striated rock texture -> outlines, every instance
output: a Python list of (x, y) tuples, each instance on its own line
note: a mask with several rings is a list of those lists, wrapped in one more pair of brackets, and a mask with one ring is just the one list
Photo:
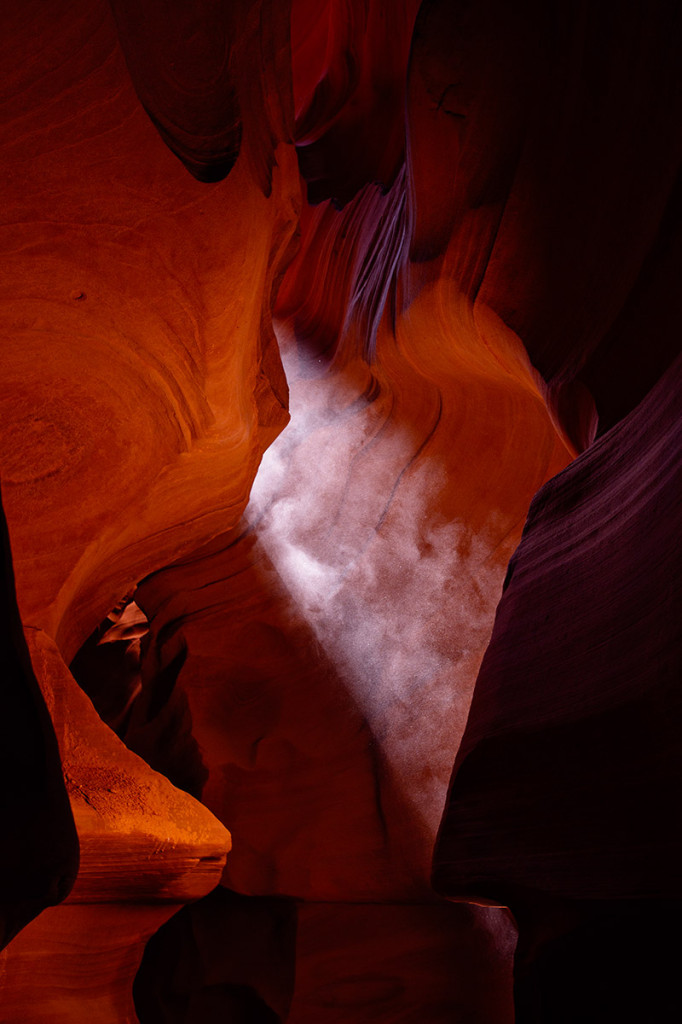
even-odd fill
[[(455, 346), (467, 344), (464, 323), (437, 369), (429, 367), (427, 350), (421, 365), (432, 374), (414, 376), (406, 389), (407, 359), (401, 347), (388, 347), (371, 369), (359, 360), (318, 376), (306, 359), (287, 361), (292, 391), (292, 423), (265, 458), (243, 527), (141, 583), (134, 595), (151, 622), (142, 663), (142, 693), (132, 710), (125, 740), (171, 778), (181, 779), (242, 836), (227, 867), (226, 882), (237, 891), (321, 899), (409, 898), (425, 891), (431, 847), (449, 773), (506, 566), (532, 491), (566, 459), (537, 396), (490, 356), (490, 378), (462, 383), (467, 367)], [(190, 781), (189, 725), (202, 757)], [(488, 403), (489, 416), (484, 435), (475, 413)], [(536, 438), (524, 452), (514, 438)]]
[[(197, 794), (236, 836), (223, 881), (230, 889), (257, 897), (286, 896), (299, 901), (299, 928), (311, 913), (319, 931), (327, 929), (327, 957), (341, 969), (335, 981), (330, 971), (327, 997), (319, 992), (314, 948), (299, 930), (291, 1019), (312, 1021), (340, 1006), (364, 1019), (409, 1019), (422, 1009), (445, 1023), (459, 1004), (491, 1021), (509, 1019), (509, 929), (496, 915), (437, 908), (428, 883), (430, 852), (450, 770), (508, 557), (533, 488), (566, 459), (522, 362), (508, 369), (490, 355), (488, 380), (466, 365), (467, 317), (448, 338), (449, 351), (432, 370), (427, 349), (421, 366), (431, 373), (413, 376), (406, 389), (408, 339), (420, 324), (410, 320), (371, 368), (363, 360), (338, 358), (332, 371), (289, 349), (286, 361), (291, 390), (291, 424), (264, 459), (243, 526), (141, 583), (134, 597), (151, 621), (142, 661), (142, 689), (124, 734), (126, 742), (176, 783)], [(170, 1000), (157, 958), (139, 975), (139, 999), (153, 1021)], [(462, 950), (476, 920), (482, 945), (471, 957), (490, 977), (490, 1000), (485, 1002)], [(393, 914), (412, 935), (389, 952), (382, 922)], [(340, 926), (350, 906), (373, 959)], [(466, 396), (468, 386), (492, 415), (484, 435)], [(515, 431), (538, 442), (522, 454)], [(475, 445), (479, 459), (470, 461), (464, 453)], [(495, 928), (505, 937), (499, 949)], [(202, 917), (192, 931), (201, 935)]]
[(414, 34), (408, 77), (407, 109), (414, 226), (410, 251), (423, 276), (452, 274), (466, 293), (486, 303), (519, 335), (543, 381), (549, 409), (578, 452), (590, 442), (598, 425), (603, 432), (629, 412), (651, 388), (680, 349), (674, 328), (680, 313), (673, 284), (680, 266), (679, 238), (682, 87), (677, 59), (681, 30), (679, 6), (671, 0), (619, 5), (606, 0), (592, 7), (567, 0), (548, 6), (529, 0), (512, 6), (495, 0), (474, 4), (427, 0), (421, 6)]
[(2, 238), (4, 261), (0, 313), (6, 337), (2, 352), (2, 480), (13, 549), (19, 604), (24, 620), (56, 637), (68, 661), (99, 622), (140, 577), (238, 520), (263, 449), (286, 422), (286, 388), (270, 325), (271, 292), (293, 232), (299, 190), (293, 148), (282, 145), (274, 168), (275, 144), (268, 140), (273, 179), (269, 199), (252, 166), (261, 160), (260, 121), (245, 122), (240, 158), (226, 182), (211, 188), (193, 180), (162, 143), (134, 94), (109, 8), (102, 0), (79, 0), (76, 4), (53, 1), (3, 13), (3, 101), (0, 131), (5, 171)]
[[(679, 397), (681, 14), (674, 0), (580, 3), (419, 0), (171, 0), (31, 0), (1, 14), (2, 146), (0, 472), (9, 533), (4, 542), (3, 705), (6, 831), (0, 853), (3, 1021), (264, 1021), (506, 1024), (671, 1020), (677, 946), (665, 935), (681, 901), (675, 788), (679, 772)], [(432, 886), (430, 860), (453, 761), (455, 768), (436, 847)]]
[[(665, 970), (680, 943), (664, 926), (673, 909), (664, 902), (681, 900), (682, 829), (675, 808), (681, 767), (679, 736), (682, 603), (677, 528), (682, 490), (679, 401), (682, 366), (679, 360), (638, 407), (539, 492), (533, 501), (521, 544), (513, 556), (458, 757), (436, 852), (434, 880), (438, 890), (459, 898), (500, 902), (512, 908), (522, 926), (518, 976), (525, 1011), (521, 1021), (569, 1020), (589, 1000), (588, 1019), (655, 1019), (646, 1014), (663, 1014), (675, 1004), (674, 977)], [(597, 974), (602, 988), (593, 998), (588, 992)], [(663, 947), (654, 936), (663, 924), (667, 937)]]
[(219, 881), (231, 837), (205, 807), (173, 786), (132, 753), (105, 726), (64, 665), (55, 644), (40, 630), (28, 629), (27, 639), (35, 671), (59, 742), (62, 769), (80, 844), (80, 865), (76, 882), (65, 903), (42, 913), (0, 956), (0, 984), (2, 988), (2, 1019), (9, 1024), (22, 1024), (33, 1019), (65, 1024), (95, 1020), (107, 1024), (135, 1019), (131, 987), (147, 939), (181, 904), (205, 895)]
[[(680, 74), (669, 48), (680, 45), (680, 13), (673, 4), (630, 5), (623, 16), (607, 3), (589, 11), (573, 5), (554, 5), (550, 18), (532, 17), (533, 4), (504, 16), (495, 3), (471, 9), (434, 2), (422, 6), (415, 33), (407, 107), (415, 126), (414, 184), (426, 197), (421, 218), (418, 192), (412, 254), (427, 267), (441, 266), (517, 331), (541, 376), (550, 412), (581, 457), (538, 493), (512, 564), (460, 748), (435, 856), (434, 885), (451, 898), (504, 903), (512, 908), (520, 931), (515, 970), (518, 1022), (668, 1019), (676, 1013), (672, 964), (680, 943), (668, 926), (680, 896), (679, 823), (671, 812), (679, 771), (680, 601), (675, 582), (679, 509), (679, 370), (666, 370), (679, 352), (680, 203)], [(454, 189), (447, 189), (445, 164), (434, 159), (446, 146), (458, 168)], [(430, 101), (450, 82), (445, 117)]]
[[(2, 93), (0, 135), (3, 157), (0, 313), (3, 328), (0, 467), (19, 611), (33, 648), (29, 660), (16, 613), (7, 548), (4, 629), (5, 826), (2, 849), (3, 942), (43, 908), (65, 898), (81, 865), (68, 904), (44, 913), (9, 946), (2, 958), (2, 1018), (8, 1021), (134, 1021), (131, 988), (145, 941), (178, 905), (208, 893), (222, 872), (230, 835), (209, 812), (131, 755), (96, 714), (65, 668), (89, 634), (142, 576), (238, 521), (263, 450), (286, 423), (286, 386), (270, 323), (271, 293), (288, 260), (300, 189), (293, 146), (287, 144), (291, 100), (285, 84), (260, 104), (247, 89), (241, 99), (239, 157), (235, 162), (227, 107), (213, 115), (211, 87), (200, 98), (197, 83), (213, 73), (198, 52), (178, 72), (178, 90), (190, 100), (179, 127), (197, 129), (174, 147), (190, 160), (211, 162), (210, 148), (196, 141), (219, 120), (225, 132), (217, 157), (235, 163), (229, 181), (211, 188), (193, 179), (163, 143), (136, 97), (110, 8), (100, 0), (52, 1), (2, 9)], [(211, 33), (214, 59), (247, 60), (240, 47), (287, 55), (288, 30), (280, 15), (261, 29), (259, 4), (245, 5), (236, 40)], [(128, 41), (125, 5), (116, 5), (126, 57), (134, 75), (141, 55)], [(178, 94), (161, 90), (147, 100), (158, 125)], [(133, 14), (152, 28), (159, 10), (137, 5)], [(142, 72), (174, 61), (163, 46)], [(178, 47), (188, 22), (168, 19)], [(60, 758), (42, 701), (47, 702), (61, 745)]]
[[(536, 888), (547, 894), (578, 899), (676, 896), (682, 835), (676, 816), (669, 813), (677, 783), (677, 670), (680, 654), (680, 592), (676, 520), (681, 484), (679, 394), (682, 366), (678, 361), (642, 404), (538, 492), (532, 503), (522, 541), (510, 562), (492, 638), (483, 661), (450, 796), (453, 812), (441, 830), (438, 858), (444, 865), (455, 857), (463, 892), (507, 902), (514, 892)], [(516, 814), (518, 795), (545, 809), (540, 821), (528, 822)], [(477, 844), (470, 882), (466, 882), (463, 856), (469, 842)], [(659, 852), (655, 872), (651, 872), (646, 852), (653, 844)], [(479, 777), (480, 757), (498, 766)], [(493, 786), (495, 795), (478, 792), (478, 778), (482, 787)], [(523, 759), (513, 756), (516, 742), (524, 749)], [(490, 808), (499, 808), (504, 818), (494, 821)], [(489, 807), (484, 820), (475, 817), (482, 805)], [(607, 772), (602, 762), (607, 755), (614, 767)], [(569, 757), (571, 747), (580, 750), (580, 759)], [(505, 836), (504, 846), (496, 843), (495, 832)], [(551, 680), (545, 666), (552, 660)]]

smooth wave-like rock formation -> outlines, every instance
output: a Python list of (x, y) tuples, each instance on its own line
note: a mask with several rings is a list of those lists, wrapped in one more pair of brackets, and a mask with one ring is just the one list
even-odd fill
[[(10, 628), (7, 641), (7, 781), (18, 771), (24, 779), (9, 791), (2, 855), (4, 942), (44, 907), (65, 897), (81, 864), (69, 903), (44, 913), (11, 944), (3, 959), (3, 1020), (134, 1020), (131, 985), (146, 939), (178, 905), (207, 893), (220, 876), (230, 836), (210, 814), (127, 752), (79, 691), (65, 666), (102, 619), (141, 577), (226, 528), (241, 516), (262, 451), (287, 422), (285, 382), (271, 324), (271, 292), (288, 261), (300, 190), (293, 147), (285, 143), (289, 100), (285, 89), (267, 97), (268, 134), (260, 132), (264, 106), (244, 104), (240, 155), (227, 181), (212, 188), (193, 180), (160, 139), (135, 95), (110, 7), (99, 0), (2, 8), (3, 95), (0, 116), (3, 162), (1, 322), (3, 326), (0, 469), (19, 611), (30, 638), (44, 637), (28, 660), (18, 629)], [(62, 769), (33, 675), (43, 687), (61, 743)], [(62, 771), (66, 777), (79, 838), (77, 842), (63, 786)], [(286, 53), (286, 40), (276, 31), (267, 45)], [(256, 17), (248, 45), (261, 44), (261, 25)], [(210, 119), (210, 90), (197, 105)], [(174, 26), (177, 46), (184, 46), (182, 24)], [(6, 621), (17, 613), (10, 592)], [(51, 972), (36, 974), (35, 965), (48, 962)], [(191, 80), (180, 75), (182, 89), (192, 90)]]
[[(682, 366), (679, 359), (641, 404), (539, 492), (533, 501), (521, 543), (513, 556), (458, 756), (435, 856), (435, 885), (454, 898), (499, 902), (511, 907), (526, 930), (517, 970), (535, 1015), (523, 1019), (543, 1021), (542, 1005), (575, 1014), (589, 997), (594, 1020), (613, 1013), (626, 1020), (645, 1018), (652, 1004), (665, 1013), (674, 996), (673, 978), (665, 967), (677, 945), (672, 935), (661, 945), (657, 934), (681, 896), (682, 829), (675, 808), (680, 774), (678, 681), (682, 650), (678, 518), (682, 488), (679, 401)], [(591, 945), (607, 944), (601, 955), (602, 991), (588, 996), (595, 968)], [(564, 985), (578, 969), (570, 991), (547, 992), (548, 979)], [(547, 960), (534, 963), (545, 949)], [(655, 976), (658, 993), (649, 989)]]
[[(543, 487), (534, 498), (519, 547), (511, 559), (493, 633), (480, 672), (450, 796), (451, 811), (440, 834), (438, 877), (448, 886), (454, 861), (461, 892), (507, 903), (517, 891), (538, 889), (547, 895), (579, 899), (676, 896), (682, 834), (676, 817), (668, 812), (677, 783), (676, 759), (681, 755), (669, 703), (680, 658), (679, 546), (675, 519), (681, 484), (679, 394), (682, 366), (678, 361), (640, 406)], [(544, 806), (543, 814), (530, 825), (518, 812), (521, 794), (531, 807)], [(645, 853), (652, 845), (659, 851), (655, 872), (650, 872)], [(475, 865), (465, 851), (471, 842), (476, 844)], [(524, 752), (521, 759), (512, 751), (517, 742)], [(569, 757), (571, 748), (581, 751), (579, 760)], [(625, 851), (614, 863), (613, 848)], [(496, 822), (493, 807), (504, 816)]]
[[(679, 277), (682, 264), (680, 14), (675, 0), (628, 4), (482, 0), (246, 0), (166, 4), (156, 0), (31, 0), (2, 12), (0, 134), (2, 148), (0, 478), (8, 528), (3, 577), (4, 749), (7, 830), (0, 849), (2, 932), (2, 1008), (9, 1021), (188, 1023), (198, 1020), (393, 1021), (543, 1024), (672, 1019), (676, 945), (663, 936), (679, 905), (679, 835), (673, 810), (679, 767), (679, 565)], [(495, 906), (450, 906), (430, 884), (431, 849), (456, 758), (433, 876), (444, 897)]]
[[(229, 834), (202, 804), (177, 789), (124, 746), (102, 722), (90, 702), (73, 680), (53, 641), (38, 629), (27, 629), (29, 652), (59, 743), (62, 770), (78, 835), (81, 859), (76, 881), (65, 903), (40, 914), (0, 956), (3, 1020), (10, 1024), (49, 1020), (57, 1024), (96, 1020), (106, 1024), (133, 1019), (132, 985), (146, 941), (183, 903), (200, 898), (214, 888), (220, 877), (230, 845)], [(47, 966), (36, 979), (35, 964)]]
[(676, 53), (682, 31), (676, 3), (664, 0), (651, 5), (603, 3), (589, 11), (567, 0), (548, 8), (531, 0), (513, 6), (494, 0), (473, 5), (427, 0), (421, 6), (413, 40), (407, 90), (408, 135), (414, 205), (411, 257), (426, 264), (421, 273), (453, 275), (467, 293), (481, 298), (519, 335), (543, 381), (549, 409), (577, 451), (629, 412), (644, 397), (680, 350), (674, 327), (681, 316), (674, 282), (680, 266), (680, 183), (682, 92)]
[(4, 500), (11, 534), (19, 603), (24, 621), (57, 637), (67, 662), (101, 619), (141, 576), (210, 537), (241, 514), (262, 451), (286, 422), (286, 387), (269, 322), (272, 289), (294, 230), (298, 189), (293, 148), (280, 147), (272, 195), (267, 199), (251, 171), (247, 145), (228, 180), (212, 188), (194, 181), (161, 142), (134, 94), (107, 5), (98, 0), (79, 0), (79, 4), (38, 5), (32, 22), (25, 8), (17, 25), (6, 11), (5, 37), (14, 39), (5, 56), (3, 236), (4, 266), (0, 312), (4, 326), (2, 402), (4, 439), (1, 460)]
[[(533, 490), (567, 460), (514, 340), (491, 318), (485, 327), (491, 348), (482, 354), (470, 305), (462, 299), (459, 320), (422, 341), (424, 322), (436, 323), (440, 293), (434, 290), (401, 321), (396, 340), (386, 336), (371, 367), (361, 358), (338, 358), (330, 370), (279, 325), (291, 392), (291, 423), (264, 458), (242, 527), (142, 582), (134, 596), (151, 623), (142, 663), (142, 689), (124, 735), (127, 743), (170, 778), (194, 791), (237, 837), (222, 880), (229, 889), (259, 897), (285, 896), (299, 900), (299, 926), (310, 918), (328, 930), (328, 954), (357, 980), (349, 987), (330, 978), (328, 1000), (361, 1019), (393, 1019), (406, 999), (406, 1020), (422, 1006), (438, 1021), (447, 1021), (458, 1002), (500, 1021), (510, 1014), (509, 959), (497, 949), (496, 927), (508, 943), (509, 929), (497, 911), (480, 915), (435, 907), (428, 881), (431, 850), (450, 771), (506, 568)], [(291, 1020), (314, 1020), (321, 1001), (313, 951), (299, 931)], [(491, 992), (488, 1008), (460, 950), (474, 921), (483, 947), (470, 955), (488, 963)], [(170, 998), (158, 960), (139, 976), (143, 1003), (160, 1011)], [(378, 948), (373, 962), (337, 926), (352, 905), (359, 927)], [(412, 933), (405, 943), (386, 949), (381, 922), (393, 915)], [(444, 963), (451, 955), (452, 990), (441, 1006)]]
[(307, 197), (312, 204), (330, 200), (343, 207), (363, 186), (378, 182), (385, 190), (391, 187), (403, 164), (405, 148), (404, 114), (406, 69), (419, 0), (375, 0), (368, 4), (349, 4), (344, 0), (296, 0), (292, 5), (291, 33), (293, 90), (295, 107), (295, 139), (301, 172), (307, 183)]

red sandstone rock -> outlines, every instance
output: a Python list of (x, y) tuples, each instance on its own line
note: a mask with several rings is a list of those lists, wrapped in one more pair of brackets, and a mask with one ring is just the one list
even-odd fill
[[(302, 354), (288, 365), (292, 391), (292, 424), (267, 457), (244, 527), (144, 581), (135, 596), (150, 618), (149, 646), (143, 659), (143, 693), (134, 708), (125, 740), (167, 776), (191, 788), (232, 829), (235, 839), (223, 882), (241, 893), (286, 895), (309, 901), (388, 903), (384, 914), (401, 913), (395, 901), (433, 899), (425, 884), (435, 824), (506, 561), (524, 511), (518, 488), (522, 480), (529, 496), (537, 481), (565, 459), (513, 337), (481, 309), (475, 319), (466, 300), (434, 290), (400, 322), (396, 341), (380, 335), (376, 365), (342, 357), (326, 373)], [(415, 915), (424, 921), (394, 954), (382, 948), (381, 930), (368, 942), (413, 984), (414, 1008), (443, 983), (432, 949), (447, 957), (451, 939), (427, 907)], [(339, 967), (338, 986), (349, 971), (358, 977), (346, 994), (355, 1014), (370, 1013), (365, 997), (373, 969), (350, 965)], [(317, 983), (303, 966), (303, 946), (298, 951), (298, 1012), (314, 1019)], [(461, 317), (450, 331), (427, 334), (448, 298)], [(483, 437), (467, 398), (468, 390), (490, 417)], [(144, 999), (160, 999), (158, 970), (145, 976)], [(460, 957), (449, 968), (475, 1004)], [(395, 1003), (391, 995), (371, 1010), (391, 1020)], [(513, 430), (538, 440), (522, 456)], [(498, 1016), (509, 995), (499, 974)], [(353, 955), (331, 942), (329, 958)], [(495, 1020), (496, 1012), (480, 1003), (481, 1019)], [(448, 474), (459, 480), (456, 493), (447, 487)], [(414, 973), (415, 957), (423, 962), (423, 975)]]
[(112, 0), (111, 6), (117, 25), (118, 35), (138, 97), (166, 143), (200, 181), (222, 180), (232, 168), (239, 153), (242, 130), (232, 56), (236, 35), (243, 27), (237, 12), (247, 4), (215, 5), (201, 3), (191, 6), (153, 1), (131, 3), (126, 0)]
[(406, 71), (415, 16), (419, 7), (419, 0), (375, 0), (362, 4), (350, 4), (343, 0), (294, 0), (292, 7), (292, 55), (293, 87), (296, 115), (295, 132), (300, 168), (308, 186), (307, 195), (311, 204), (331, 199), (343, 206), (365, 185), (379, 183), (388, 190), (401, 170), (405, 148), (404, 110)]
[[(38, 658), (42, 683), (55, 686), (52, 697), (81, 843), (81, 872), (70, 904), (40, 918), (4, 953), (3, 1010), (7, 1020), (25, 1021), (32, 1003), (38, 1020), (132, 1020), (130, 986), (145, 939), (177, 904), (207, 892), (221, 872), (228, 835), (210, 814), (130, 755), (100, 721), (63, 664), (140, 576), (232, 524), (240, 516), (262, 450), (286, 423), (286, 389), (269, 318), (273, 283), (286, 264), (298, 194), (293, 148), (283, 147), (286, 92), (267, 98), (268, 135), (249, 129), (230, 181), (213, 189), (192, 180), (158, 138), (134, 95), (109, 8), (98, 0), (3, 10), (3, 101), (0, 118), (4, 165), (2, 248), (5, 254), (0, 309), (6, 339), (3, 346), (1, 469), (21, 614), (31, 636), (45, 636)], [(49, 956), (56, 966), (40, 993), (27, 991), (37, 964)], [(33, 886), (34, 912), (66, 894), (67, 886), (48, 894)], [(69, 835), (67, 815), (54, 839), (55, 872)], [(44, 822), (43, 842), (51, 842), (55, 823), (36, 805), (36, 823)], [(93, 1002), (78, 989), (85, 974), (97, 995)], [(92, 949), (92, 927), (104, 930)], [(24, 899), (20, 880), (15, 899)]]
[(666, 0), (647, 6), (604, 4), (587, 15), (570, 2), (554, 4), (551, 11), (532, 0), (511, 6), (498, 0), (470, 5), (428, 0), (419, 8), (408, 81), (408, 115), (415, 226), (411, 254), (428, 265), (416, 268), (422, 280), (445, 273), (492, 308), (518, 334), (545, 382), (549, 409), (578, 451), (594, 437), (597, 414), (606, 430), (640, 401), (680, 350), (671, 327), (681, 317), (674, 280), (680, 266), (679, 237), (682, 92), (677, 59), (681, 29), (676, 4)]
[[(435, 800), (456, 750), (499, 582), (534, 490), (567, 461), (539, 397), (574, 450), (588, 453), (538, 496), (512, 572), (467, 728), (439, 849), (439, 881), (450, 895), (512, 902), (521, 930), (517, 1010), (535, 1024), (560, 993), (557, 1013), (586, 1019), (581, 995), (595, 950), (610, 948), (608, 993), (620, 961), (653, 972), (653, 957), (628, 957), (617, 934), (629, 922), (656, 932), (678, 883), (679, 843), (668, 809), (675, 804), (677, 701), (668, 679), (680, 664), (671, 629), (678, 595), (668, 577), (676, 509), (672, 375), (628, 417), (678, 352), (680, 239), (679, 12), (670, 0), (629, 7), (486, 3), (424, 0), (411, 35), (417, 4), (293, 3), (291, 70), (287, 3), (263, 0), (193, 6), (114, 0), (116, 23), (101, 0), (29, 5), (4, 13), (1, 136), (6, 161), (0, 317), (5, 325), (0, 459), (22, 616), (32, 635), (49, 636), (36, 654), (41, 676), (58, 683), (52, 698), (85, 859), (72, 903), (39, 917), (4, 953), (7, 1014), (24, 1021), (32, 965), (49, 957), (58, 969), (44, 980), (41, 1018), (123, 1020), (133, 1015), (127, 986), (146, 936), (168, 909), (99, 908), (105, 896), (186, 899), (206, 890), (216, 865), (194, 883), (192, 843), (175, 828), (201, 812), (121, 748), (78, 694), (64, 665), (122, 596), (151, 571), (139, 594), (153, 622), (142, 691), (127, 738), (170, 777), (203, 797), (236, 831), (225, 879), (248, 892), (285, 893), (312, 900), (424, 899)], [(367, 923), (364, 950), (389, 961), (380, 978), (406, 974), (414, 1012), (445, 1013), (442, 907), (428, 907), (403, 944)], [(286, 423), (287, 392), (270, 320), (274, 300), (302, 359), (293, 375), (308, 416), (275, 456), (276, 480), (243, 536), (235, 532), (262, 452)], [(314, 971), (341, 957), (351, 977), (358, 951), (328, 940), (335, 916), (304, 905), (297, 1015), (334, 1014)], [(55, 947), (61, 921), (80, 963), (93, 926), (113, 922), (88, 965), (106, 964), (89, 1000)], [(331, 979), (327, 988), (359, 1020), (374, 996), (385, 1018), (395, 1012), (396, 989), (375, 988), (368, 969), (362, 980)], [(331, 201), (302, 213), (300, 253), (283, 281), (299, 216), (293, 137), (311, 201)], [(56, 784), (43, 822), (64, 840), (69, 827)], [(229, 178), (213, 188), (190, 179), (163, 145), (137, 100), (142, 100), (164, 140), (199, 179)], [(222, 977), (190, 1012), (222, 1012)], [(412, 921), (409, 911), (383, 906), (373, 920)], [(50, 760), (50, 729), (26, 729)], [(165, 854), (161, 873), (144, 858), (156, 840)], [(356, 924), (373, 916), (363, 907), (340, 911)], [(478, 1007), (498, 1024), (503, 1000)], [(431, 571), (441, 588), (419, 590)]]
[(132, 995), (132, 983), (148, 939), (177, 908), (171, 904), (151, 906), (133, 903), (128, 905), (113, 904), (65, 904), (47, 909), (20, 934), (0, 957), (0, 979), (3, 1019), (8, 1024), (91, 1024), (126, 1024), (137, 1021)]
[[(441, 296), (435, 291), (399, 325), (397, 345), (386, 338), (375, 366), (352, 361), (316, 378), (302, 358), (299, 379), (291, 363), (292, 423), (266, 460), (245, 527), (143, 582), (135, 597), (150, 619), (149, 647), (143, 661), (143, 695), (134, 708), (125, 740), (171, 778), (184, 779), (192, 755), (189, 734), (199, 747), (193, 789), (235, 834), (235, 847), (226, 868), (225, 883), (240, 892), (318, 900), (423, 898), (435, 825), (507, 559), (530, 496), (538, 482), (565, 458), (528, 376), (523, 384), (522, 363), (502, 369), (503, 344), (514, 344), (492, 321), (485, 328), (501, 357), (476, 356), (475, 324), (464, 301), (461, 320), (450, 335), (422, 334), (422, 316), (433, 324)], [(515, 430), (537, 443), (522, 451)], [(484, 435), (476, 421), (476, 409), (488, 418)], [(457, 491), (447, 488), (448, 476), (458, 481)]]
[[(72, 679), (53, 642), (39, 630), (26, 631), (32, 660), (58, 738), (64, 774), (80, 842), (80, 867), (76, 883), (66, 903), (41, 914), (0, 956), (3, 1020), (10, 1024), (49, 1020), (65, 1024), (96, 1019), (106, 1024), (135, 1019), (132, 1007), (132, 984), (147, 938), (183, 903), (200, 897), (212, 889), (220, 878), (230, 844), (229, 834), (205, 807), (158, 775), (130, 751), (104, 726), (87, 698)], [(37, 980), (36, 964), (42, 966)]]
[(492, 640), (485, 655), (457, 762), (436, 858), (438, 887), (453, 895), (512, 903), (527, 891), (575, 899), (681, 897), (679, 864), (682, 833), (677, 816), (671, 814), (679, 768), (676, 680), (680, 659), (680, 604), (677, 527), (680, 499), (679, 360), (640, 406), (543, 488), (533, 501), (521, 544), (510, 562), (507, 587), (498, 608)]
[(490, 900), (511, 906), (522, 928), (517, 968), (521, 1019), (540, 1023), (589, 1003), (591, 1019), (667, 1019), (678, 1002), (672, 963), (679, 955), (679, 939), (667, 925), (682, 900), (682, 831), (676, 807), (680, 774), (679, 691), (681, 600), (678, 525), (682, 492), (679, 405), (681, 364), (679, 359), (641, 404), (539, 492), (533, 502), (521, 544), (512, 559), (490, 646), (484, 659), (456, 765), (435, 856), (435, 885), (453, 898)]
[(261, 452), (286, 421), (286, 391), (269, 323), (271, 293), (293, 231), (298, 188), (291, 149), (280, 147), (270, 200), (253, 178), (248, 146), (227, 181), (213, 188), (194, 181), (163, 145), (132, 90), (109, 9), (99, 0), (79, 0), (78, 4), (24, 6), (20, 23), (6, 11), (2, 142), (6, 171), (3, 197), (5, 266), (0, 297), (0, 317), (8, 335), (2, 351), (4, 440), (0, 459), (22, 617), (57, 637), (67, 662), (101, 619), (140, 576), (236, 522), (245, 502)]

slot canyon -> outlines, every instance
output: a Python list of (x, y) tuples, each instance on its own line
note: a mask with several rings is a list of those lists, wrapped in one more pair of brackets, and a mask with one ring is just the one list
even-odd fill
[(671, 1024), (682, 1017), (682, 671), (680, 386), (682, 379), (682, 5), (672, 0), (26, 0), (1, 7), (0, 126), (2, 161), (0, 451), (2, 566), (0, 1024)]

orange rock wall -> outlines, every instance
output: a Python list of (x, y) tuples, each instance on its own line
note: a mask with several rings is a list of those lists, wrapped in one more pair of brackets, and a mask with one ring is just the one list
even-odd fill
[[(675, 375), (668, 368), (679, 350), (680, 148), (679, 10), (669, 0), (623, 6), (434, 0), (173, 2), (154, 0), (32, 0), (2, 14), (0, 140), (4, 159), (0, 480), (9, 533), (4, 570), (7, 766), (24, 765), (24, 787), (8, 791), (8, 838), (1, 850), (4, 941), (48, 905), (66, 899), (29, 923), (1, 955), (0, 979), (10, 1020), (184, 1022), (197, 1020), (384, 1021), (512, 1021), (513, 924), (503, 907), (451, 907), (431, 888), (430, 859), (444, 802), (435, 876), (446, 897), (511, 905), (518, 929), (516, 1013), (519, 1024), (559, 1024), (561, 943), (576, 933), (597, 946), (604, 914), (570, 901), (616, 899), (586, 863), (567, 883), (549, 877), (559, 854), (578, 864), (574, 840), (538, 838), (546, 782), (558, 765), (540, 711), (543, 700), (567, 713), (603, 682), (599, 641), (583, 642), (606, 608), (611, 643), (620, 621), (654, 673), (674, 662), (675, 588), (668, 588), (655, 631), (643, 612), (672, 546)], [(635, 481), (659, 467), (669, 488), (646, 516), (626, 511)], [(514, 782), (534, 744), (514, 739), (540, 729), (539, 795)], [(563, 820), (592, 829), (588, 797), (569, 788)], [(639, 753), (654, 782), (672, 758), (648, 738)], [(600, 602), (585, 581), (604, 550), (610, 600)], [(676, 709), (665, 687), (651, 699), (657, 734)], [(627, 656), (622, 671), (651, 694), (649, 670)], [(628, 694), (611, 679), (609, 713), (619, 719)], [(540, 534), (539, 589), (523, 590)], [(101, 622), (125, 605), (132, 614), (105, 638)], [(665, 892), (632, 886), (617, 899), (665, 899)], [(131, 997), (145, 942), (181, 903), (191, 903), (150, 941)], [(490, 850), (485, 839), (500, 813), (511, 817)], [(36, 994), (30, 992), (33, 965), (50, 962)], [(669, 866), (674, 845), (662, 838), (656, 859)], [(39, 835), (54, 843), (54, 859), (37, 853)], [(579, 980), (594, 968), (569, 951)], [(497, 614), (503, 578), (527, 525)], [(608, 927), (633, 909), (619, 904)], [(554, 519), (545, 505), (564, 495)]]
[(299, 190), (291, 148), (281, 147), (271, 197), (266, 198), (250, 170), (246, 139), (241, 158), (228, 181), (211, 188), (193, 180), (162, 143), (134, 93), (107, 4), (84, 0), (76, 6), (54, 2), (24, 9), (17, 25), (6, 12), (4, 131), (6, 182), (3, 196), (5, 269), (1, 305), (6, 338), (3, 348), (3, 491), (11, 533), (19, 601), (24, 621), (57, 635), (67, 660), (133, 581), (224, 526), (227, 517), (239, 518), (262, 450), (286, 422), (286, 389), (268, 326), (272, 289), (294, 230)]

